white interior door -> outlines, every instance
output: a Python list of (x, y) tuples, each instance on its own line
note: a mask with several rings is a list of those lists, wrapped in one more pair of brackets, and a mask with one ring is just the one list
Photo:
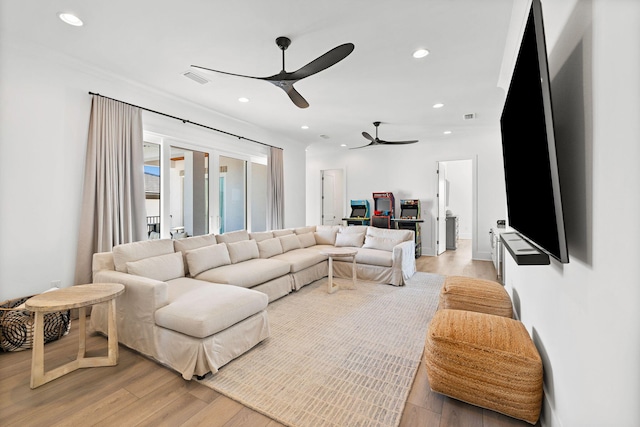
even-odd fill
[(438, 202), (437, 225), (437, 232), (436, 243), (437, 255), (443, 254), (446, 250), (446, 165), (442, 162), (438, 162), (438, 191), (437, 198)]
[(324, 170), (322, 173), (322, 225), (341, 225), (344, 208), (343, 203), (343, 170)]

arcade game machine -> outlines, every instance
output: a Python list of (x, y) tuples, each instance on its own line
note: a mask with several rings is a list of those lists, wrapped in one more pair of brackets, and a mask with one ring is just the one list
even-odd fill
[(420, 219), (420, 201), (417, 199), (406, 199), (400, 201), (400, 218), (391, 220), (396, 223), (396, 228), (413, 230), (415, 239), (415, 257), (417, 258), (421, 256), (421, 238), (420, 223), (424, 222), (424, 220)]
[(374, 206), (374, 214), (371, 218), (371, 225), (378, 228), (392, 228), (391, 223), (394, 218), (394, 212), (395, 200), (392, 192), (373, 192)]
[(368, 200), (351, 200), (350, 202), (352, 210), (349, 218), (341, 218), (347, 222), (347, 226), (360, 225), (369, 225), (370, 219), (370, 206)]

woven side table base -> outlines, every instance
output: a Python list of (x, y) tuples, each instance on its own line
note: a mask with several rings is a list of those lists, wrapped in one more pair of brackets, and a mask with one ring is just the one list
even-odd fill
[(535, 424), (539, 417), (541, 408), (543, 372), (542, 361), (525, 327), (521, 322), (504, 317), (466, 311), (444, 309), (437, 311), (430, 324), (425, 345), (424, 360), (431, 389), (456, 399)]
[(513, 312), (511, 300), (507, 292), (502, 285), (496, 282), (492, 281), (461, 276), (448, 276), (445, 280), (440, 296), (439, 309), (446, 309), (465, 310), (513, 318)]

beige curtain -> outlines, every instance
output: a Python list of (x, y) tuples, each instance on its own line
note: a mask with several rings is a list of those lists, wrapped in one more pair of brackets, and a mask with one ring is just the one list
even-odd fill
[(275, 147), (271, 147), (268, 162), (268, 172), (267, 177), (268, 181), (267, 202), (267, 225), (270, 230), (280, 229), (284, 228), (284, 194), (283, 161), (283, 150)]
[(91, 262), (94, 253), (108, 251), (118, 244), (146, 239), (146, 215), (144, 185), (144, 165), (141, 109), (100, 96), (93, 95), (86, 158), (82, 208), (79, 231), (75, 279), (75, 284), (92, 283)]

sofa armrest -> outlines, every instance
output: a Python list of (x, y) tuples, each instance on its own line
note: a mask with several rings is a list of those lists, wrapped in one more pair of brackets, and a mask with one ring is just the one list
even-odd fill
[[(156, 310), (168, 304), (168, 294), (167, 283), (143, 277), (110, 270), (101, 270), (94, 275), (94, 283), (105, 282), (122, 283), (125, 287), (125, 292), (117, 298), (116, 309), (116, 318), (119, 342), (144, 354), (154, 358), (155, 352), (155, 314)], [(98, 332), (106, 333), (108, 329), (108, 312), (106, 304), (98, 304), (93, 307), (90, 319), (91, 327)]]
[(411, 241), (405, 241), (395, 246), (392, 253), (393, 267), (396, 268), (401, 268), (403, 280), (406, 280), (413, 276), (416, 271), (415, 256), (415, 243), (412, 239)]
[(100, 270), (115, 270), (115, 267), (113, 257), (113, 252), (101, 252), (93, 254), (92, 263), (92, 270), (93, 278)]
[(109, 270), (103, 270), (97, 272), (94, 276), (94, 283), (119, 283), (125, 285), (125, 292), (118, 299), (118, 309), (126, 310), (140, 320), (149, 320), (154, 321), (154, 314), (156, 310), (168, 304), (168, 293), (167, 284), (164, 282), (140, 276)]

